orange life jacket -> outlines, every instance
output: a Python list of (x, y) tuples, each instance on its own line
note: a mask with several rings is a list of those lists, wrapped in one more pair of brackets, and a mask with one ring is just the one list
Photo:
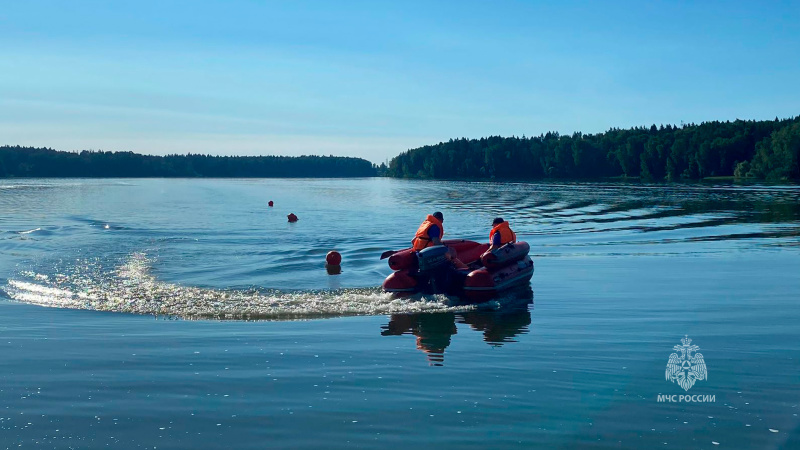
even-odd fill
[(496, 233), (500, 233), (501, 245), (504, 245), (510, 242), (516, 242), (516, 237), (515, 233), (511, 230), (508, 222), (502, 222), (492, 228), (489, 237), (490, 245), (493, 241), (493, 235)]
[(444, 233), (443, 223), (432, 215), (427, 215), (426, 219), (419, 227), (412, 242), (412, 246), (413, 250), (418, 251), (433, 245), (433, 242), (428, 235), (429, 228), (434, 225), (438, 226), (440, 230), (440, 240)]

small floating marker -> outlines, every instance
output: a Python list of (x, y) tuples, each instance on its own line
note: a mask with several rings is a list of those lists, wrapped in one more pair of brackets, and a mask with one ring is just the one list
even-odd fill
[(274, 206), (274, 202), (270, 200), (268, 203), (268, 205), (269, 207), (273, 207)]
[(340, 265), (342, 260), (341, 254), (335, 251), (329, 251), (326, 256), (326, 260), (327, 264), (332, 265)]
[(336, 275), (341, 274), (341, 266), (340, 266), (342, 259), (341, 254), (335, 251), (329, 251), (326, 256), (326, 270), (329, 275)]
[(293, 213), (290, 213), (287, 217), (289, 222), (293, 223), (298, 221), (298, 217)]

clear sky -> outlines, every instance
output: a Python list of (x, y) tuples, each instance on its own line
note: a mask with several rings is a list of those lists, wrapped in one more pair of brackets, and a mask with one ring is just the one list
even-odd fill
[(717, 120), (780, 118), (800, 115), (800, 2), (677, 1), (587, 2), (557, 1), (325, 1), (50, 1), (6, 1), (0, 9), (0, 144), (46, 146), (62, 150), (101, 149), (146, 153), (277, 154), (327, 154), (359, 156), (379, 163), (407, 149), (459, 137), (539, 135), (548, 131), (596, 133), (615, 127)]

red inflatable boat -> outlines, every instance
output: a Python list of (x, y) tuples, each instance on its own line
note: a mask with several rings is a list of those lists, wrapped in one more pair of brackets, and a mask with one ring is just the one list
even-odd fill
[[(386, 292), (411, 294), (420, 292), (425, 293), (440, 293), (461, 296), (471, 301), (486, 301), (497, 295), (497, 293), (529, 282), (534, 272), (534, 264), (528, 255), (530, 247), (526, 242), (511, 243), (487, 253), (489, 245), (465, 240), (444, 240), (442, 246), (429, 247), (419, 252), (408, 249), (400, 251), (389, 257), (388, 264), (395, 271), (383, 282), (383, 288)], [(456, 270), (446, 257), (448, 249), (455, 251), (457, 258), (469, 266), (470, 270)]]

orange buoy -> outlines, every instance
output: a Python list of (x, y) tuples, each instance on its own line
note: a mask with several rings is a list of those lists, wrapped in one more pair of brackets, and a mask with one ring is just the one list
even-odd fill
[(274, 205), (273, 201), (270, 200), (268, 203), (269, 208), (270, 207), (273, 207)]
[(293, 213), (290, 213), (287, 217), (289, 222), (293, 222), (291, 223), (298, 221), (298, 217)]
[(341, 264), (342, 259), (341, 254), (335, 251), (331, 251), (327, 253), (326, 257), (326, 261), (328, 265), (337, 266)]

